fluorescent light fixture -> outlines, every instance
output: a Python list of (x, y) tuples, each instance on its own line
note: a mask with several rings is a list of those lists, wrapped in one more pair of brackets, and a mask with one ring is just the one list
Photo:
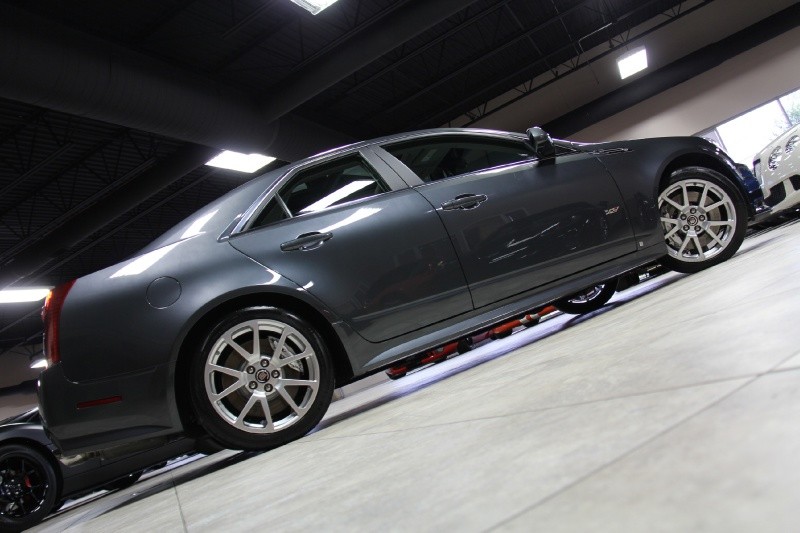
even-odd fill
[(250, 154), (246, 154), (225, 150), (211, 160), (206, 163), (206, 165), (249, 173), (255, 172), (275, 160), (274, 157), (254, 153)]
[(46, 359), (39, 359), (35, 361), (30, 365), (30, 369), (34, 369), (47, 368), (47, 363)]
[(621, 78), (624, 79), (647, 68), (648, 67), (646, 50), (644, 46), (642, 46), (625, 53), (619, 57), (617, 61)]
[(295, 4), (309, 11), (312, 15), (316, 15), (324, 9), (336, 2), (338, 0), (290, 0)]
[(36, 302), (42, 300), (47, 297), (48, 293), (50, 292), (50, 288), (28, 288), (24, 289), (8, 289), (0, 290), (0, 304), (7, 303), (13, 303)]

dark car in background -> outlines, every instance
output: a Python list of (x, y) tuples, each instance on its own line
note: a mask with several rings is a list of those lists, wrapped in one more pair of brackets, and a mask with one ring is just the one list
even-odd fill
[(151, 449), (146, 448), (118, 455), (85, 454), (66, 458), (47, 437), (43, 428), (38, 409), (34, 409), (0, 422), (0, 531), (17, 531), (32, 527), (61, 505), (64, 500), (71, 499), (99, 490), (117, 490), (133, 485), (146, 469), (175, 457), (192, 452), (192, 443), (184, 439), (176, 439)]
[(204, 435), (229, 448), (268, 449), (301, 437), (318, 423), (332, 399), (332, 389), (551, 303), (586, 293), (656, 259), (680, 272), (695, 272), (727, 260), (740, 247), (748, 223), (767, 212), (757, 182), (743, 179), (728, 156), (701, 138), (665, 138), (594, 144), (553, 141), (540, 128), (531, 128), (527, 135), (486, 130), (440, 129), (401, 134), (335, 149), (253, 179), (176, 226), (132, 258), (54, 289), (45, 306), (45, 350), (49, 365), (40, 378), (39, 397), (47, 428), (55, 442), (68, 453), (125, 445), (141, 439), (185, 433)]

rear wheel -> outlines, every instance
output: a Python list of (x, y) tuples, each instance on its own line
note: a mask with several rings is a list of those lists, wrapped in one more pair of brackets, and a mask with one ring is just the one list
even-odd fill
[(45, 518), (55, 506), (58, 490), (56, 473), (48, 460), (38, 451), (23, 445), (11, 444), (0, 447), (0, 531), (20, 531), (33, 526)]
[(301, 437), (311, 430), (322, 418), (331, 401), (334, 385), (333, 370), (328, 351), (319, 333), (301, 318), (277, 308), (261, 307), (240, 310), (223, 319), (209, 334), (192, 363), (191, 374), (191, 397), (199, 423), (213, 439), (228, 448), (254, 450), (271, 449)]
[(699, 271), (727, 260), (738, 250), (745, 236), (747, 211), (739, 192), (731, 182), (718, 172), (703, 167), (687, 167), (674, 172), (659, 195), (658, 204), (668, 252), (663, 261), (666, 266), (679, 272), (690, 273)]
[(583, 314), (595, 311), (603, 307), (611, 298), (614, 294), (618, 285), (618, 281), (615, 277), (614, 279), (595, 285), (575, 294), (557, 301), (552, 304), (560, 311), (570, 314)]

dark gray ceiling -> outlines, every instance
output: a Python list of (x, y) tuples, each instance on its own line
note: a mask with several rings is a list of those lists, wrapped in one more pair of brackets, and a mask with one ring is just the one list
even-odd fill
[[(442, 125), (529, 80), (573, 61), (594, 46), (621, 46), (633, 27), (651, 19), (665, 25), (712, 0), (342, 0), (314, 18), (287, 0), (146, 0), (0, 1), (0, 285), (54, 285), (121, 260), (190, 213), (249, 177), (202, 166), (218, 148), (256, 149), (288, 160), (344, 142), (394, 132)], [(39, 329), (37, 305), (0, 305), (0, 351), (36, 342)]]

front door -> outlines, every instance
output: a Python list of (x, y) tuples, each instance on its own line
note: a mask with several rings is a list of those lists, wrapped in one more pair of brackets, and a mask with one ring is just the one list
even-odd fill
[(556, 158), (537, 160), (521, 141), (475, 136), (470, 138), (445, 136), (383, 147), (417, 174), (424, 183), (414, 188), (437, 210), (456, 248), (476, 308), (525, 292), (636, 250), (632, 230), (617, 186), (600, 162), (592, 155), (564, 150)]

